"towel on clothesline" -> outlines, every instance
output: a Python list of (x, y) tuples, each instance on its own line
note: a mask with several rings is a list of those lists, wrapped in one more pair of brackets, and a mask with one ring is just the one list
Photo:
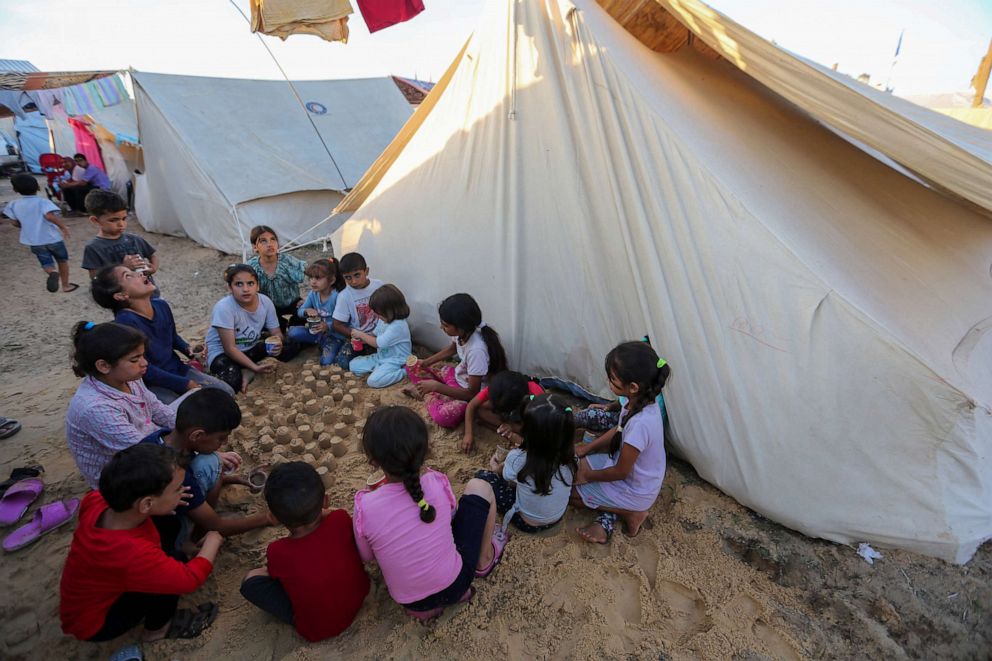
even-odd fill
[(424, 10), (423, 0), (356, 0), (370, 33), (410, 20)]
[(125, 87), (119, 73), (96, 80), (62, 88), (62, 105), (66, 113), (71, 116), (77, 116), (91, 114), (100, 109), (118, 104), (129, 98)]
[(47, 89), (27, 91), (26, 93), (34, 102), (39, 111), (45, 117), (49, 119), (58, 119), (65, 120), (68, 116), (63, 107), (63, 88), (55, 88), (53, 89)]
[(338, 41), (347, 42), (349, 32), (347, 23), (348, 17), (354, 10), (349, 0), (251, 0), (251, 31), (278, 37), (285, 41), (292, 34), (312, 34), (329, 41)]

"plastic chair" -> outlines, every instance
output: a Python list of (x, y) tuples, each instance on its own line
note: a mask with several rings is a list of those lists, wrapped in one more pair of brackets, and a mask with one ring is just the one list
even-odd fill
[(46, 193), (49, 199), (55, 199), (62, 200), (62, 196), (61, 191), (57, 190), (54, 183), (65, 174), (65, 170), (63, 166), (64, 157), (58, 154), (49, 153), (39, 155), (39, 165), (47, 180)]

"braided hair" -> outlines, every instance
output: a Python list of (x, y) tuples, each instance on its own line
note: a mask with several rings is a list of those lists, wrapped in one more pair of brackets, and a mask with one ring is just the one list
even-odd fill
[(628, 402), (625, 412), (620, 419), (617, 433), (613, 437), (609, 450), (610, 454), (616, 454), (622, 446), (623, 429), (631, 419), (647, 406), (653, 404), (661, 392), (670, 375), (671, 370), (667, 362), (660, 359), (655, 351), (647, 341), (633, 341), (620, 344), (608, 353), (605, 360), (605, 370), (608, 377), (626, 385), (638, 384), (638, 394)]
[(404, 487), (418, 507), (421, 521), (431, 524), (436, 518), (436, 508), (426, 501), (420, 481), (420, 473), (428, 452), (428, 432), (425, 422), (411, 409), (401, 406), (385, 406), (377, 409), (368, 417), (362, 437), (362, 447), (366, 456), (383, 470), (390, 477), (399, 478)]

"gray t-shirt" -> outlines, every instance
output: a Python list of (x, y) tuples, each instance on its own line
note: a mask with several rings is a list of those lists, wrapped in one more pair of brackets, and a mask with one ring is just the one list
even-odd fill
[(505, 460), (503, 471), (504, 479), (517, 483), (516, 496), (516, 505), (526, 520), (536, 525), (545, 525), (558, 521), (564, 514), (568, 504), (574, 477), (570, 467), (562, 466), (552, 478), (550, 495), (535, 494), (532, 478), (528, 478), (526, 482), (517, 482), (517, 475), (526, 463), (526, 452), (519, 449), (513, 449), (508, 454)]
[(213, 308), (210, 327), (205, 338), (208, 355), (208, 367), (219, 356), (225, 353), (217, 328), (233, 329), (237, 348), (242, 351), (247, 351), (260, 341), (264, 330), (279, 329), (279, 323), (275, 307), (271, 300), (263, 294), (258, 294), (259, 304), (253, 312), (241, 307), (230, 294), (220, 300)]
[(98, 269), (108, 265), (122, 263), (126, 255), (136, 254), (148, 259), (155, 253), (155, 249), (144, 239), (132, 234), (124, 233), (121, 237), (114, 239), (95, 237), (86, 244), (83, 255), (82, 268), (87, 269)]

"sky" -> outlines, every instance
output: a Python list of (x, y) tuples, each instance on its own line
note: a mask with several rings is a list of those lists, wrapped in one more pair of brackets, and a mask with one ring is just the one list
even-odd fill
[[(281, 78), (278, 69), (229, 0), (0, 0), (0, 59), (27, 59), (43, 70), (135, 69), (155, 72), (246, 78)], [(992, 35), (992, 0), (743, 0), (710, 0), (710, 5), (785, 48), (851, 75), (870, 74), (872, 83), (889, 83), (897, 94), (909, 95), (966, 90)], [(311, 36), (293, 36), (286, 42), (263, 36), (291, 79), (326, 79), (397, 75), (437, 81), (476, 25), (484, 0), (425, 0), (426, 10), (412, 21), (370, 35), (357, 12), (350, 20), (351, 38), (348, 44), (328, 43)], [(892, 69), (893, 56), (899, 36), (905, 30), (899, 63)], [(247, 15), (249, 0), (234, 0)]]

